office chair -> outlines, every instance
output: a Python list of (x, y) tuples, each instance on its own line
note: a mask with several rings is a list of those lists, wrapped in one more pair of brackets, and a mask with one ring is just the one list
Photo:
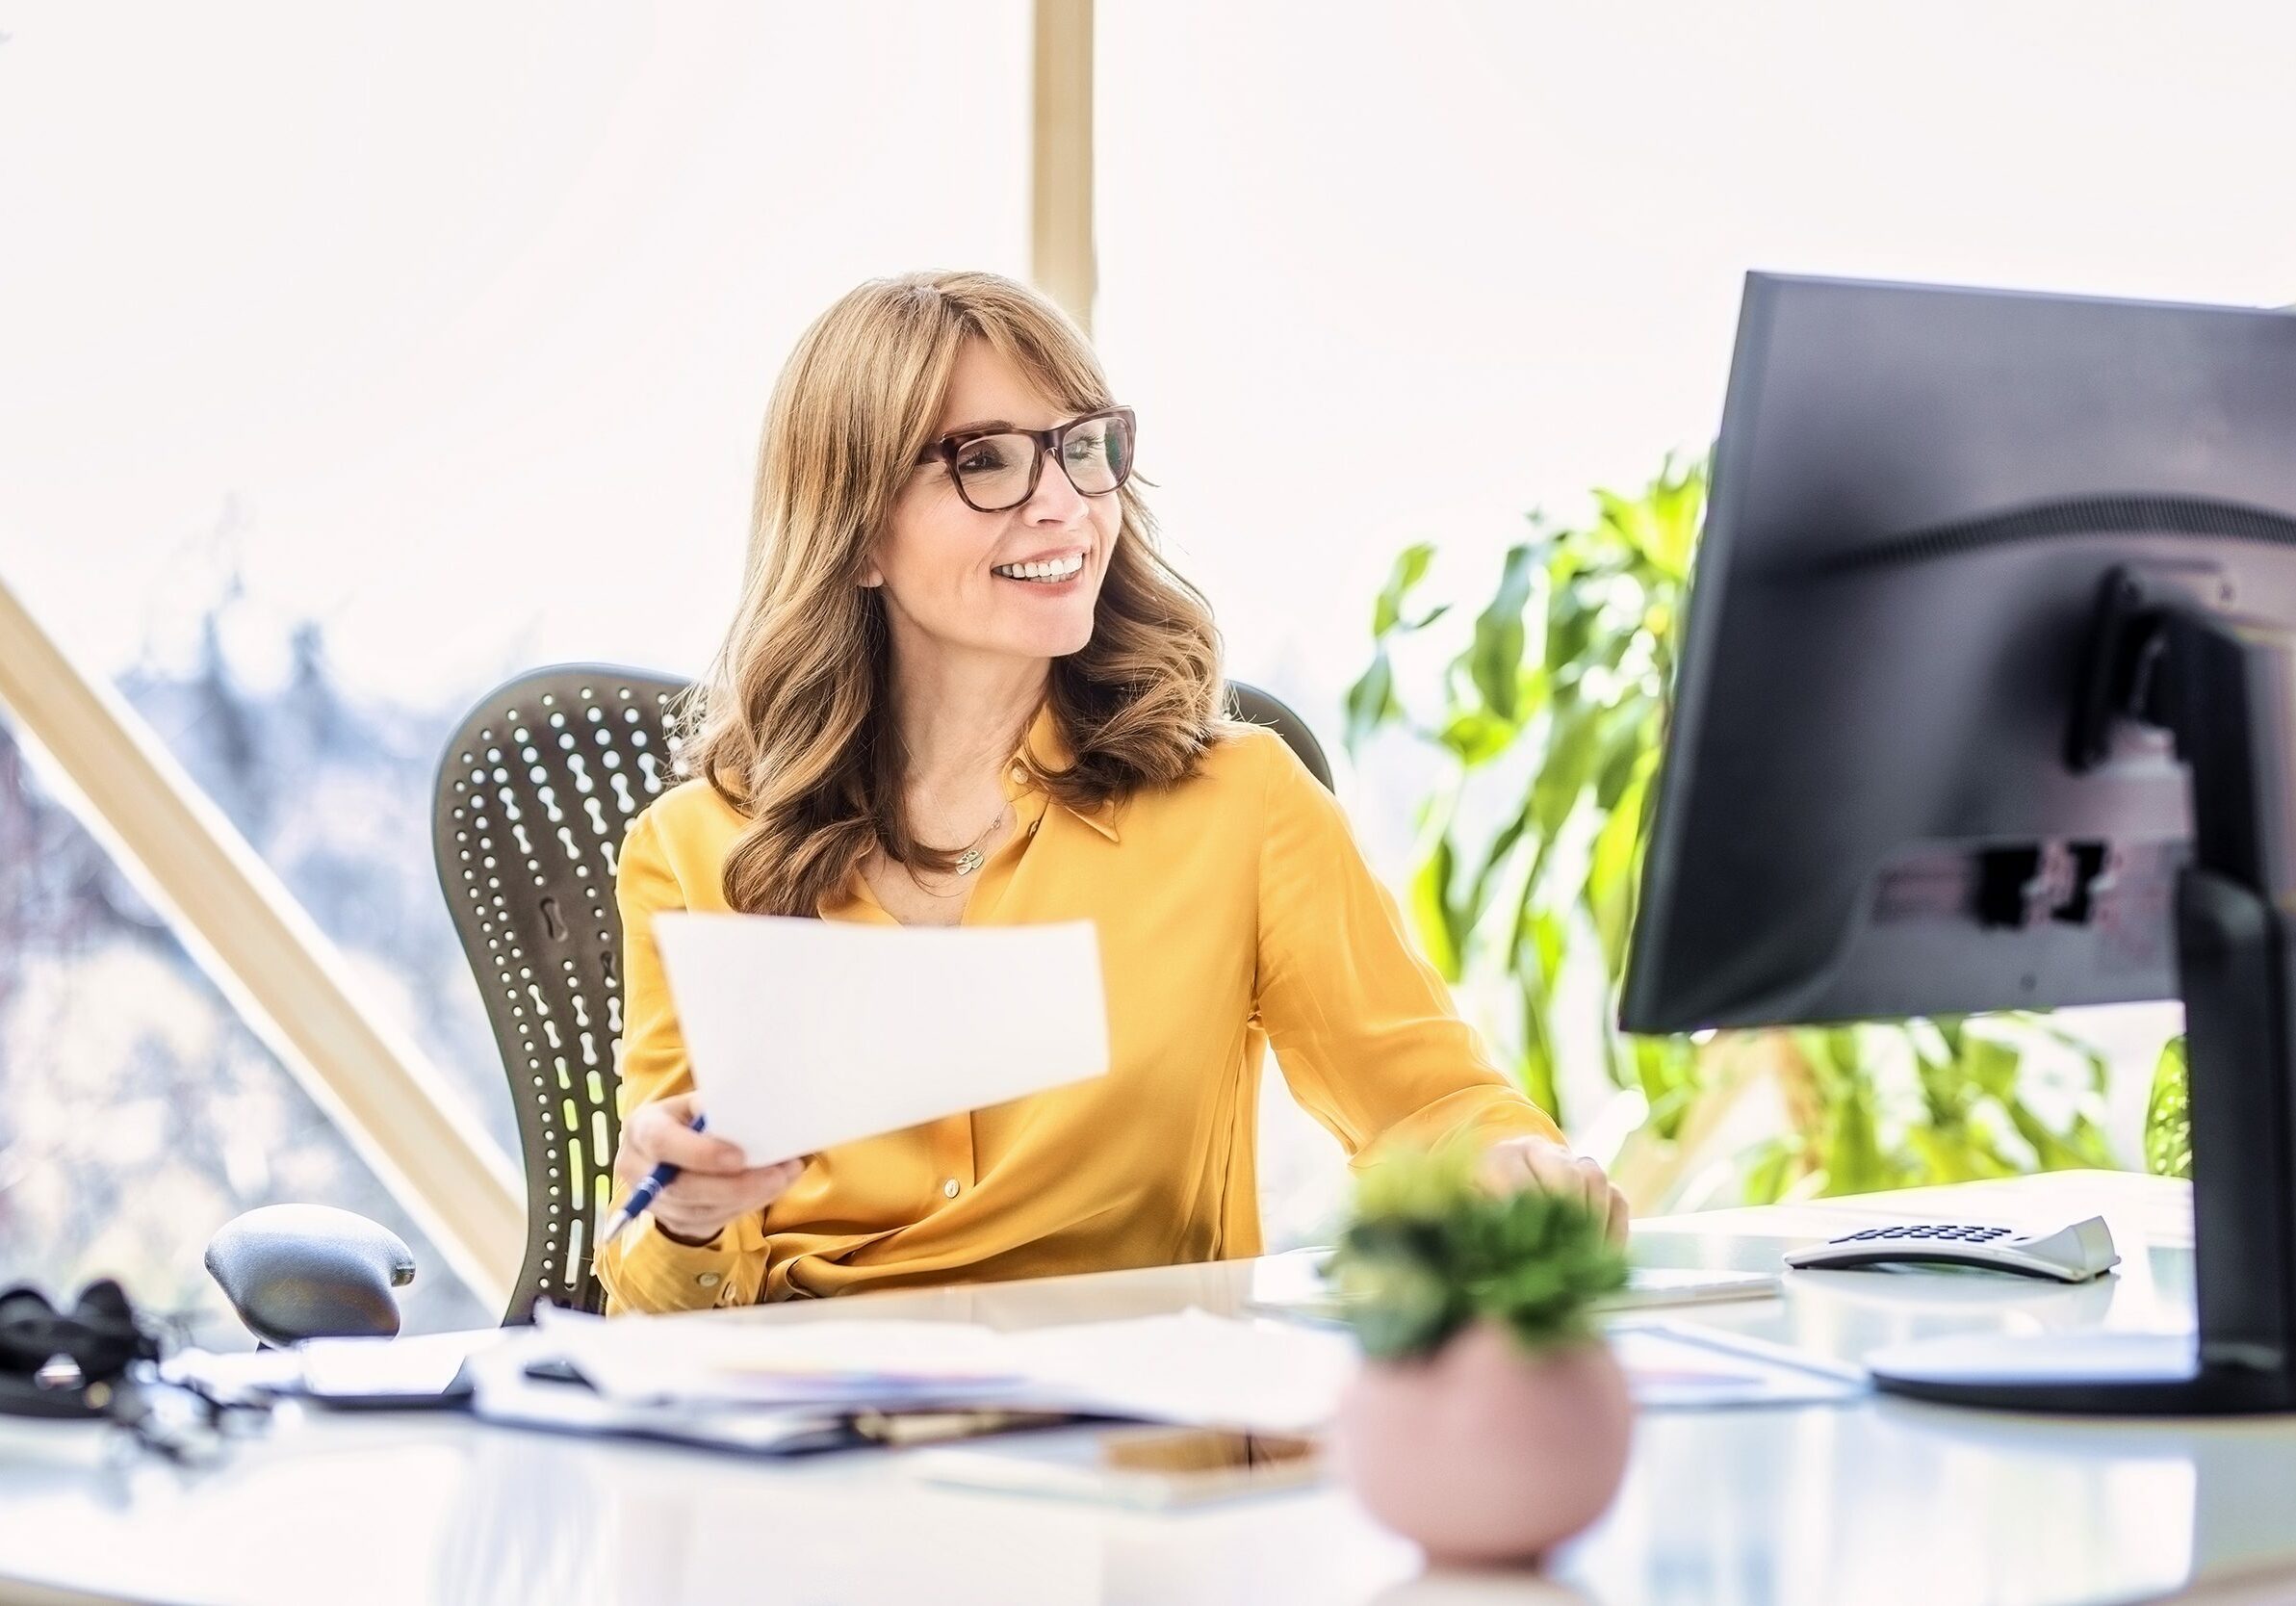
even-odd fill
[[(479, 982), (515, 1102), (529, 1203), (525, 1257), (503, 1320), (524, 1322), (537, 1300), (597, 1311), (604, 1294), (591, 1269), (590, 1235), (608, 1208), (618, 1127), (613, 1049), (621, 1030), (620, 921), (614, 894), (618, 849), (629, 824), (650, 800), (683, 779), (664, 716), (687, 683), (639, 670), (571, 664), (525, 673), (480, 700), (448, 741), (438, 774), (432, 829), (437, 867), (456, 930)], [(249, 1210), (216, 1232), (205, 1261), (244, 1322), (264, 1342), (282, 1345), (316, 1335), (396, 1334), (400, 1318), (392, 1289), (412, 1281), (416, 1262), (398, 1235), (347, 1210), (291, 1204)], [(1231, 681), (1228, 705), (1234, 717), (1275, 729), (1328, 790), (1331, 772), (1316, 738), (1290, 709), (1267, 692)]]

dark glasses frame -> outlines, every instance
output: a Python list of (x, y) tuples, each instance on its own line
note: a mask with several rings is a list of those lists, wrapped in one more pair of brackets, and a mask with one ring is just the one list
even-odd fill
[[(1062, 453), (1069, 434), (1085, 426), (1112, 419), (1123, 422), (1128, 445), (1137, 448), (1137, 425), (1134, 410), (1121, 405), (1094, 411), (1044, 431), (1008, 427), (975, 429), (944, 436), (922, 449), (916, 460), (917, 466), (942, 462), (961, 499), (975, 511), (1003, 511), (1022, 505), (1032, 498), (1041, 481), (1042, 469), (1048, 455), (1062, 461), (1062, 472), (1081, 496), (1111, 495), (1130, 479), (1135, 452), (1128, 450), (1115, 483), (1105, 490), (1088, 491), (1076, 485)], [(1035, 447), (1026, 487), (1017, 499), (995, 507), (984, 507), (970, 500), (957, 468), (957, 455), (966, 446), (980, 440), (1003, 436), (1019, 436), (1029, 439)]]

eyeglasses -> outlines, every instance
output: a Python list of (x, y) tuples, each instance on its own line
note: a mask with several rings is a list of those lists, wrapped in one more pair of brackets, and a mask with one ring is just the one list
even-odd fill
[(1131, 474), (1136, 423), (1132, 409), (1118, 407), (1093, 413), (1047, 430), (1000, 429), (952, 434), (926, 446), (917, 463), (942, 462), (961, 497), (973, 510), (1004, 511), (1027, 502), (1037, 488), (1046, 453), (1054, 454), (1075, 491), (1084, 496), (1103, 496), (1120, 488)]

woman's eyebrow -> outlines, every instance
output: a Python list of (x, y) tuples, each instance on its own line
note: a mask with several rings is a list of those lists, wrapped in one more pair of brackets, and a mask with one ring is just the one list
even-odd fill
[(1007, 420), (997, 419), (956, 425), (940, 430), (941, 437), (992, 431), (1012, 430), (1018, 427)]

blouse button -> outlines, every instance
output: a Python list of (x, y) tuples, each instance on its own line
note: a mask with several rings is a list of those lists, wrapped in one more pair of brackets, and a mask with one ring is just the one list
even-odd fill
[(942, 1190), (946, 1198), (955, 1199), (960, 1193), (960, 1184), (957, 1179), (952, 1178), (944, 1180)]
[(721, 1274), (712, 1271), (698, 1274), (695, 1280), (697, 1284), (704, 1288), (714, 1288), (722, 1281)]

